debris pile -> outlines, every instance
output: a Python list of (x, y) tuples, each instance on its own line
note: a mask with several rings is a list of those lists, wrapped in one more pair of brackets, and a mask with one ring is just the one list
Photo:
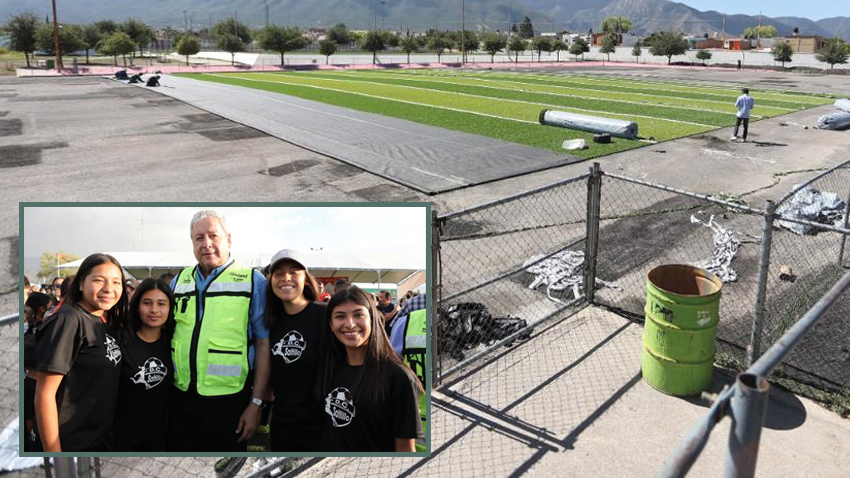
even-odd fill
[[(558, 299), (552, 297), (551, 292), (572, 289), (575, 300), (580, 297), (584, 279), (584, 253), (577, 251), (564, 251), (540, 261), (544, 254), (534, 256), (525, 261), (523, 266), (528, 272), (537, 276), (528, 287), (534, 290), (544, 284), (547, 288), (547, 295), (550, 300), (561, 303)], [(623, 289), (614, 283), (596, 278), (597, 285), (622, 291)]]
[(707, 222), (702, 221), (692, 214), (690, 220), (692, 224), (699, 224), (714, 230), (714, 236), (713, 240), (715, 248), (712, 258), (698, 263), (696, 265), (718, 276), (723, 283), (733, 282), (737, 280), (738, 276), (736, 271), (731, 266), (732, 261), (736, 255), (742, 242), (734, 236), (732, 232), (715, 222), (715, 216), (712, 214)]
[[(527, 327), (526, 320), (508, 315), (504, 317), (493, 317), (488, 309), (484, 304), (475, 302), (462, 302), (441, 310), (442, 326), (440, 333), (441, 348), (457, 360), (462, 360), (465, 356), (463, 352), (475, 348), (481, 344), (490, 345), (497, 341), (505, 338)], [(515, 338), (520, 342), (528, 340), (532, 334), (528, 331)], [(513, 346), (513, 341), (504, 345), (508, 347)]]
[[(828, 192), (822, 192), (811, 186), (807, 186), (798, 190), (791, 199), (780, 206), (776, 212), (780, 217), (805, 220), (818, 223), (840, 227), (843, 226), (843, 217), (845, 212), (846, 204), (840, 199), (836, 193)], [(813, 235), (818, 232), (816, 227), (780, 220), (778, 225), (799, 235)]]

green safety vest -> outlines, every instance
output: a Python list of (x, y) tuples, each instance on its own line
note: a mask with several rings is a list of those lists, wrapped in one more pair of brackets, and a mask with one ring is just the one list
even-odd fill
[[(426, 332), (427, 312), (424, 308), (410, 313), (405, 324), (404, 337), (404, 343), (402, 351), (402, 356), (404, 361), (417, 376), (426, 390), (426, 379), (427, 375), (426, 370)], [(420, 414), (424, 432), (427, 428), (426, 403), (426, 398), (425, 393), (421, 393), (419, 399), (419, 404)], [(424, 451), (424, 449), (417, 444), (417, 451)]]
[(220, 396), (238, 393), (243, 389), (249, 372), (248, 353), (248, 325), (253, 286), (253, 272), (251, 268), (232, 263), (209, 283), (204, 293), (203, 318), (198, 315), (199, 292), (196, 287), (195, 274), (197, 266), (184, 269), (178, 276), (174, 288), (176, 306), (175, 315), (176, 325), (172, 341), (172, 356), (174, 364), (174, 384), (180, 391), (186, 391), (193, 387), (200, 396)]

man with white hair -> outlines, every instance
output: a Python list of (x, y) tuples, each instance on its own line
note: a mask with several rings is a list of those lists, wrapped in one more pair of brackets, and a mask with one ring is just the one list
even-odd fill
[(263, 322), (266, 280), (260, 272), (235, 263), (230, 253), (231, 237), (224, 214), (209, 210), (196, 213), (190, 225), (194, 254), (199, 264), (182, 270), (173, 281), (176, 326), (172, 342), (175, 390), (172, 396), (169, 416), (168, 451), (210, 452), (247, 451), (247, 442), (258, 428), (270, 371), (269, 332)]

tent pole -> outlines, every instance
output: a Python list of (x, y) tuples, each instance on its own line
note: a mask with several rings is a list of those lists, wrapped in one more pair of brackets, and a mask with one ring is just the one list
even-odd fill
[(381, 270), (379, 269), (377, 270), (378, 274), (378, 278), (377, 276), (378, 282), (378, 286), (379, 292), (382, 288), (381, 281)]

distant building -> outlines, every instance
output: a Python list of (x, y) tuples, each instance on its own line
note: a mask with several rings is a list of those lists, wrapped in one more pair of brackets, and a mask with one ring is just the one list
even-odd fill
[(723, 48), (728, 50), (735, 51), (739, 51), (748, 50), (752, 48), (750, 40), (746, 39), (742, 39), (727, 39), (724, 43)]
[(782, 42), (786, 43), (790, 45), (793, 53), (814, 53), (820, 50), (823, 46), (823, 38), (819, 36), (792, 36), (790, 37), (781, 37), (773, 39), (775, 44)]
[[(591, 45), (596, 46), (601, 46), (604, 39), (609, 33), (593, 33), (591, 36)], [(618, 34), (617, 37), (617, 41), (616, 45), (622, 45), (623, 41), (623, 36)]]
[(314, 42), (319, 41), (325, 40), (327, 33), (326, 29), (322, 28), (311, 28), (305, 32), (305, 36), (310, 40)]
[(724, 49), (724, 43), (722, 40), (715, 38), (709, 38), (699, 37), (695, 38), (692, 44), (692, 49), (702, 50), (703, 49)]

